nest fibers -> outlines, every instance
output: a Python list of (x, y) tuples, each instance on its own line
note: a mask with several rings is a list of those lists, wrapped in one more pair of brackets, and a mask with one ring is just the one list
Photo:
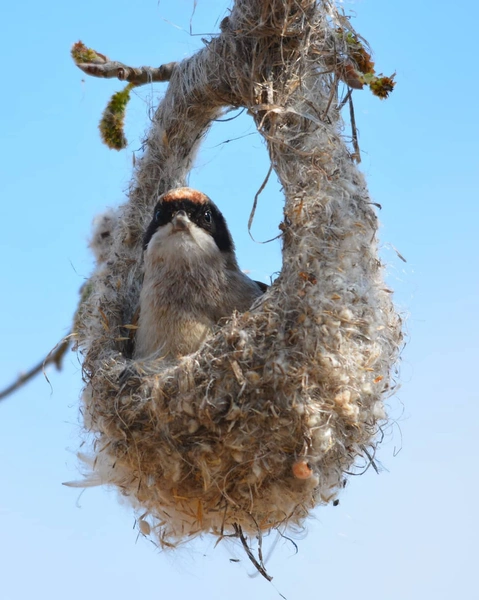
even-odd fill
[[(336, 78), (347, 58), (345, 35), (352, 29), (328, 2), (269, 0), (238, 0), (229, 17), (221, 23), (222, 33), (192, 57), (177, 65), (156, 115), (126, 204), (118, 209), (107, 260), (101, 260), (91, 280), (91, 291), (78, 314), (77, 334), (86, 382), (83, 413), (86, 428), (94, 437), (91, 474), (82, 485), (105, 484), (115, 485), (138, 509), (140, 531), (154, 534), (162, 545), (173, 545), (206, 531), (219, 537), (240, 532), (256, 534), (279, 526), (300, 525), (313, 507), (332, 501), (359, 457), (370, 456), (385, 416), (383, 401), (391, 392), (391, 374), (401, 340), (400, 323), (384, 283), (376, 245), (377, 220), (362, 177), (341, 137)], [(248, 313), (233, 315), (198, 352), (171, 362), (159, 360), (135, 362), (131, 359), (134, 315), (137, 310), (142, 273), (142, 237), (159, 193), (184, 184), (200, 139), (224, 106), (246, 106), (266, 141), (273, 166), (286, 192), (283, 224), (283, 265), (280, 277)]]

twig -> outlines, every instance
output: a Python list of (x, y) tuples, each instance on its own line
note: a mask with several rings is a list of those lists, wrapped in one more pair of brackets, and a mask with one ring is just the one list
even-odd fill
[(126, 81), (136, 86), (142, 85), (150, 82), (169, 81), (177, 62), (173, 62), (157, 67), (142, 67), (134, 68), (117, 61), (112, 61), (105, 55), (91, 48), (88, 48), (83, 42), (79, 41), (71, 47), (71, 55), (76, 65), (86, 74), (102, 78), (117, 78), (122, 81)]
[(349, 100), (352, 94), (353, 90), (352, 88), (349, 88), (347, 93), (343, 99), (341, 100), (340, 104), (338, 104), (336, 108), (337, 112), (340, 112), (344, 106)]
[(374, 459), (374, 455), (371, 455), (368, 451), (364, 445), (361, 445), (361, 448), (366, 455), (370, 462), (369, 464), (372, 466), (376, 473), (377, 474), (379, 474), (379, 470), (376, 464)]
[(352, 132), (352, 140), (354, 151), (353, 157), (358, 165), (361, 161), (361, 155), (358, 140), (357, 130), (356, 125), (355, 118), (354, 107), (351, 95), (350, 94), (348, 99), (349, 103), (350, 111), (350, 116)]
[(62, 361), (66, 352), (70, 346), (71, 340), (71, 335), (69, 334), (50, 351), (46, 357), (26, 373), (18, 377), (18, 379), (9, 386), (0, 392), (0, 401), (16, 391), (42, 371), (50, 364), (54, 364), (59, 371), (62, 365)]
[(248, 232), (251, 238), (254, 239), (251, 233), (251, 229), (255, 214), (259, 197), (262, 192), (266, 186), (268, 182), (273, 169), (273, 165), (271, 162), (269, 169), (265, 178), (255, 196), (252, 209), (248, 221)]
[(156, 67), (149, 67), (145, 66), (139, 67), (130, 67), (118, 61), (108, 61), (102, 63), (75, 63), (84, 73), (92, 76), (102, 78), (117, 78), (121, 81), (126, 81), (138, 86), (153, 82), (160, 82), (169, 81), (172, 75), (174, 69), (178, 63), (172, 62)]
[(251, 550), (243, 533), (241, 526), (237, 523), (233, 523), (233, 525), (236, 535), (240, 540), (247, 555), (258, 571), (263, 577), (269, 581), (273, 579), (267, 572), (261, 559), (260, 563), (253, 554)]

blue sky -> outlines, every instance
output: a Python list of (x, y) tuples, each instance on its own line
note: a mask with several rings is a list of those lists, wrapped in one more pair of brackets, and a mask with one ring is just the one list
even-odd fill
[[(478, 391), (473, 378), (478, 362), (478, 219), (479, 131), (475, 110), (479, 90), (474, 62), (479, 8), (472, 0), (453, 5), (436, 2), (362, 0), (344, 3), (345, 10), (356, 12), (355, 26), (372, 44), (378, 69), (386, 74), (397, 71), (397, 89), (385, 103), (362, 91), (354, 96), (365, 172), (373, 200), (381, 204), (381, 238), (389, 285), (396, 289), (395, 301), (406, 318), (407, 345), (402, 359), (402, 389), (390, 403), (393, 422), (379, 456), (384, 471), (353, 478), (340, 499), (340, 506), (317, 509), (298, 543), (298, 555), (284, 540), (277, 543), (268, 567), (275, 585), (248, 576), (253, 570), (237, 545), (217, 546), (208, 538), (173, 553), (159, 553), (146, 539), (137, 539), (132, 510), (118, 502), (116, 494), (99, 488), (81, 494), (60, 484), (78, 477), (80, 365), (74, 353), (69, 354), (62, 372), (48, 371), (51, 387), (42, 376), (0, 405), (0, 596), (1, 600), (112, 598), (245, 598), (279, 599), (278, 590), (290, 600), (313, 596), (339, 600), (354, 594), (355, 600), (475, 599), (478, 528), (476, 502)], [(165, 89), (164, 84), (138, 90), (127, 116), (128, 149), (120, 153), (107, 150), (99, 141), (97, 123), (108, 98), (122, 84), (86, 78), (72, 65), (68, 48), (79, 39), (114, 58), (134, 65), (163, 63), (184, 58), (201, 46), (201, 36), (188, 35), (194, 0), (84, 1), (80, 3), (25, 1), (0, 7), (2, 83), (0, 98), (1, 216), (2, 329), (0, 385), (5, 385), (20, 371), (32, 365), (68, 331), (80, 287), (93, 268), (86, 242), (94, 215), (124, 200), (132, 170), (132, 152), (140, 148), (150, 112)], [(280, 268), (279, 243), (259, 245), (249, 239), (246, 226), (253, 199), (268, 169), (267, 151), (245, 115), (234, 121), (216, 124), (204, 144), (189, 182), (217, 201), (231, 226), (241, 266), (265, 281)], [(252, 232), (259, 241), (275, 236), (283, 202), (277, 183), (272, 179), (261, 199)], [(194, 33), (215, 32), (229, 2), (200, 0), (191, 21)], [(394, 247), (408, 262), (398, 260)]]

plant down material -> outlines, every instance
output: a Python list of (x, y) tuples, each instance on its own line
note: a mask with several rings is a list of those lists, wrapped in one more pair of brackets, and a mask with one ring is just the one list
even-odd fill
[[(348, 44), (338, 53), (337, 26), (345, 27), (345, 20), (328, 1), (237, 0), (230, 15), (221, 24), (222, 32), (195, 55), (178, 64), (172, 72), (168, 89), (156, 112), (143, 156), (138, 164), (128, 201), (117, 210), (110, 251), (94, 274), (77, 323), (78, 345), (84, 356), (83, 369), (86, 384), (82, 412), (88, 434), (94, 438), (89, 473), (80, 485), (113, 484), (138, 509), (140, 531), (169, 547), (204, 532), (220, 537), (300, 525), (315, 506), (335, 501), (348, 473), (373, 453), (381, 427), (387, 422), (383, 404), (394, 388), (392, 374), (401, 341), (400, 320), (393, 307), (377, 251), (377, 218), (363, 180), (340, 133), (341, 127), (336, 72), (341, 72)], [(185, 184), (198, 144), (224, 106), (246, 106), (265, 140), (273, 166), (285, 191), (282, 274), (249, 313), (233, 315), (197, 353), (172, 361), (132, 361), (131, 354), (142, 274), (142, 238), (158, 194)]]

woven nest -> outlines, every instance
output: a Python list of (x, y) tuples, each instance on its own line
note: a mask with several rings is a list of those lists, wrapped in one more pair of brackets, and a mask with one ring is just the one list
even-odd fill
[[(83, 369), (86, 382), (83, 413), (86, 430), (94, 436), (90, 474), (84, 485), (102, 483), (116, 486), (138, 510), (140, 531), (154, 535), (162, 545), (174, 545), (202, 532), (222, 536), (241, 532), (252, 534), (283, 526), (299, 526), (315, 506), (333, 501), (359, 457), (372, 455), (380, 427), (385, 424), (384, 400), (391, 392), (391, 374), (401, 340), (400, 323), (383, 280), (376, 240), (377, 219), (364, 182), (342, 138), (336, 76), (344, 59), (338, 26), (345, 22), (327, 2), (237, 1), (229, 18), (223, 21), (221, 34), (176, 68), (158, 109), (126, 203), (112, 217), (111, 246), (90, 280), (89, 295), (77, 315), (78, 344), (84, 356)], [(142, 275), (142, 237), (159, 194), (185, 184), (199, 141), (224, 106), (246, 106), (266, 141), (271, 161), (285, 191), (282, 274), (249, 313), (235, 314), (194, 354), (172, 361), (132, 361), (133, 318), (138, 306)]]

